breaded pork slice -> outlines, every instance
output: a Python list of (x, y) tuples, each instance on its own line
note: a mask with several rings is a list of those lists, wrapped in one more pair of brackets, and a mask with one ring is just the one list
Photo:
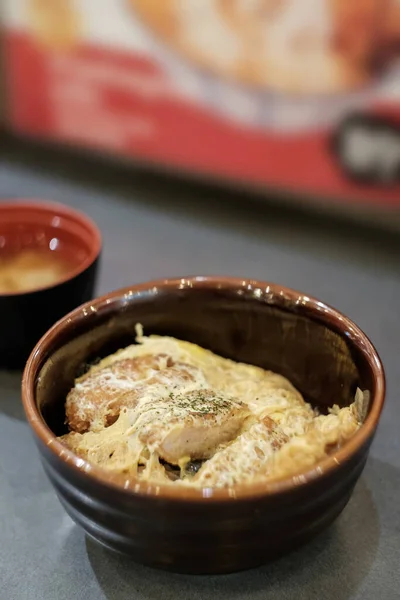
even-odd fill
[(89, 431), (100, 431), (104, 428), (109, 426), (117, 420), (122, 407), (135, 408), (138, 398), (160, 386), (169, 392), (176, 387), (189, 386), (206, 386), (202, 373), (195, 367), (181, 363), (174, 364), (171, 358), (164, 354), (157, 355), (145, 355), (121, 360), (101, 369), (94, 368), (76, 382), (75, 386), (67, 396), (65, 409), (66, 413), (66, 421), (71, 431), (82, 433)]
[(274, 454), (288, 442), (288, 438), (277, 424), (267, 416), (260, 421), (249, 420), (249, 426), (231, 443), (224, 448), (216, 452), (201, 468), (192, 481), (196, 486), (205, 487), (229, 487), (252, 480), (261, 473), (268, 474), (268, 464)]
[(210, 389), (196, 389), (185, 393), (172, 393), (156, 402), (147, 410), (143, 404), (140, 422), (137, 427), (140, 441), (148, 448), (150, 452), (155, 452), (168, 463), (182, 466), (191, 460), (206, 459), (211, 457), (218, 446), (232, 440), (240, 431), (244, 421), (250, 414), (247, 406), (243, 403), (228, 396)]
[(232, 440), (240, 431), (245, 420), (249, 415), (249, 408), (241, 402), (208, 389), (199, 388), (186, 391), (178, 390), (170, 391), (164, 386), (157, 385), (142, 391), (142, 396), (130, 391), (126, 396), (135, 395), (135, 406), (121, 408), (120, 418), (109, 427), (97, 432), (92, 431), (82, 434), (72, 432), (60, 438), (66, 445), (83, 457), (100, 466), (121, 472), (135, 474), (139, 465), (145, 466), (146, 477), (150, 475), (151, 464), (148, 459), (155, 456), (169, 463), (183, 467), (190, 460), (210, 458), (219, 446)]
[(267, 416), (249, 427), (229, 445), (225, 448), (216, 452), (213, 457), (204, 464), (192, 481), (199, 486), (224, 487), (264, 478), (271, 480), (291, 476), (311, 468), (328, 454), (330, 449), (338, 447), (353, 435), (360, 425), (357, 419), (357, 408), (355, 404), (342, 409), (334, 406), (332, 414), (318, 416), (310, 422), (303, 422), (298, 431), (302, 432), (295, 435), (293, 427), (288, 427), (293, 435), (286, 435), (285, 428)]

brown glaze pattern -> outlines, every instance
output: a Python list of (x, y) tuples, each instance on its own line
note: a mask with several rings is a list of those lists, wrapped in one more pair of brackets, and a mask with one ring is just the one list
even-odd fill
[[(344, 508), (363, 469), (384, 403), (385, 384), (383, 368), (376, 352), (367, 338), (349, 319), (322, 303), (297, 292), (264, 282), (234, 279), (197, 277), (153, 282), (115, 292), (74, 311), (49, 331), (39, 343), (28, 362), (23, 379), (23, 401), (28, 420), (33, 429), (45, 469), (68, 513), (94, 538), (109, 548), (129, 555), (139, 562), (179, 572), (202, 573), (231, 572), (259, 565), (304, 543), (330, 524)], [(153, 485), (104, 471), (77, 457), (55, 439), (63, 431), (65, 398), (75, 379), (90, 363), (132, 342), (135, 336), (134, 325), (141, 321), (146, 332), (171, 335), (196, 343), (224, 356), (278, 371), (293, 381), (309, 401), (323, 409), (335, 403), (343, 406), (352, 403), (357, 385), (370, 393), (369, 411), (364, 424), (348, 443), (309, 471), (285, 480), (215, 490)]]

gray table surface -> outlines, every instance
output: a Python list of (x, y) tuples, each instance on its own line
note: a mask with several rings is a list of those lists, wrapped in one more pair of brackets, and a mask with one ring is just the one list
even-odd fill
[(133, 178), (129, 182), (109, 181), (102, 176), (95, 182), (80, 174), (75, 177), (59, 168), (52, 171), (1, 158), (0, 163), (0, 198), (24, 196), (54, 199), (84, 210), (96, 220), (104, 235), (104, 253), (98, 292), (161, 276), (197, 274), (225, 274), (267, 279), (311, 293), (347, 313), (367, 332), (377, 346), (386, 367), (389, 388), (387, 404), (368, 464), (350, 503), (334, 526), (309, 546), (274, 564), (246, 573), (220, 577), (189, 577), (157, 572), (111, 554), (87, 539), (65, 513), (45, 477), (20, 404), (20, 375), (0, 372), (0, 600), (110, 600), (171, 598), (200, 600), (220, 594), (225, 600), (292, 599), (400, 599), (400, 408), (397, 390), (400, 386), (400, 369), (398, 361), (400, 333), (400, 241), (369, 232), (329, 226), (316, 219), (300, 218), (272, 209), (259, 214), (253, 207), (243, 210), (220, 203), (211, 190), (195, 191)]

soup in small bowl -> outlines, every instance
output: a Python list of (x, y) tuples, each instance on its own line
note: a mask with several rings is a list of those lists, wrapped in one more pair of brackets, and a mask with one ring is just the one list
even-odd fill
[(33, 346), (47, 329), (64, 315), (83, 302), (90, 300), (93, 294), (101, 247), (101, 235), (95, 224), (86, 216), (70, 208), (52, 202), (16, 201), (0, 202), (0, 325), (2, 333), (0, 340), (0, 367), (22, 367)]
[(36, 248), (32, 249), (25, 249), (2, 256), (0, 251), (0, 294), (17, 293), (24, 293), (55, 285), (69, 273), (73, 267), (70, 261), (56, 252), (49, 252), (47, 249)]

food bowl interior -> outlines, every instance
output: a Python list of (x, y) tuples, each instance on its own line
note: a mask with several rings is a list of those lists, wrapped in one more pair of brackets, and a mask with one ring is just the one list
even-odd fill
[(334, 404), (345, 406), (353, 402), (357, 387), (374, 395), (376, 383), (371, 363), (370, 348), (363, 345), (364, 336), (346, 319), (322, 304), (292, 293), (288, 295), (271, 289), (249, 289), (234, 285), (217, 287), (213, 285), (193, 286), (181, 289), (175, 284), (171, 285), (139, 288), (109, 297), (77, 311), (72, 320), (66, 321), (51, 333), (37, 369), (36, 400), (38, 408), (51, 430), (58, 435), (65, 432), (64, 401), (76, 378), (103, 357), (134, 342), (136, 323), (143, 324), (145, 334), (170, 335), (199, 345), (225, 357), (273, 370), (287, 377), (303, 394), (305, 398), (324, 412)]
[(32, 251), (50, 255), (56, 255), (65, 265), (65, 275), (67, 276), (89, 260), (93, 251), (93, 233), (81, 222), (71, 214), (55, 206), (45, 205), (21, 205), (17, 203), (14, 205), (0, 206), (0, 258), (6, 259), (15, 255), (22, 251)]

